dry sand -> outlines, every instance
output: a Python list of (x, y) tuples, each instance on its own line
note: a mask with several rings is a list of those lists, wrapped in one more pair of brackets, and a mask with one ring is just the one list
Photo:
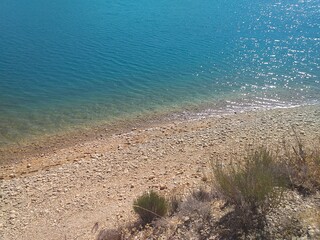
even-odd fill
[(79, 140), (53, 150), (41, 152), (41, 147), (36, 154), (20, 154), (18, 163), (6, 163), (0, 167), (0, 239), (8, 240), (15, 239), (94, 239), (97, 234), (93, 229), (94, 225), (100, 227), (112, 227), (134, 218), (131, 205), (134, 199), (146, 190), (152, 188), (166, 194), (183, 189), (190, 189), (194, 186), (198, 186), (204, 178), (210, 178), (210, 160), (219, 160), (228, 162), (232, 157), (237, 158), (243, 155), (243, 149), (261, 144), (280, 149), (283, 139), (289, 142), (294, 139), (293, 127), (303, 140), (313, 144), (315, 139), (320, 136), (320, 105), (283, 109), (263, 110), (214, 116), (198, 119), (160, 123), (156, 126), (129, 130), (125, 133), (109, 135), (100, 134), (98, 138), (84, 141)]

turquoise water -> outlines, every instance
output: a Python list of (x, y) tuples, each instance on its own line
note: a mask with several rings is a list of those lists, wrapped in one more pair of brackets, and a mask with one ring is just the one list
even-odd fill
[(32, 0), (0, 0), (0, 145), (5, 145), (49, 133), (88, 126), (148, 114), (183, 110), (192, 107), (204, 105), (212, 108), (224, 106), (231, 108), (252, 106), (271, 107), (315, 103), (320, 102), (320, 0), (299, 1), (197, 0), (158, 1), (152, 0), (131, 1), (99, 0), (86, 1), (82, 0), (54, 1)]

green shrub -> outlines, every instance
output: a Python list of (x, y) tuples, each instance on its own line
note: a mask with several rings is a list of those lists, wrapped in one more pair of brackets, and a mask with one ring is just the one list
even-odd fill
[(255, 152), (251, 153), (245, 160), (242, 165), (237, 167), (233, 165), (226, 169), (217, 164), (213, 166), (213, 170), (216, 187), (219, 194), (229, 203), (234, 205), (235, 207), (234, 213), (238, 220), (239, 227), (247, 231), (249, 227), (263, 227), (264, 225), (266, 213), (274, 208), (281, 198), (288, 179), (282, 165), (276, 162), (276, 158), (265, 148), (258, 148)]
[(133, 208), (135, 212), (139, 215), (144, 224), (151, 223), (154, 219), (165, 216), (168, 210), (168, 204), (165, 198), (161, 196), (159, 196), (156, 192), (152, 191), (145, 193), (137, 199), (134, 201)]

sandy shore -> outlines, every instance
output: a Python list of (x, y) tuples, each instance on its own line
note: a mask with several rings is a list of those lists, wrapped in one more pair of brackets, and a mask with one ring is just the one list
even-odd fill
[(109, 135), (101, 133), (99, 137), (84, 141), (79, 140), (49, 151), (39, 150), (38, 154), (17, 154), (19, 161), (0, 166), (0, 199), (0, 239), (93, 239), (97, 234), (91, 230), (96, 223), (101, 227), (110, 227), (134, 217), (131, 208), (132, 200), (149, 188), (157, 189), (165, 194), (201, 184), (203, 176), (210, 177), (210, 159), (225, 160), (241, 155), (248, 146), (262, 144), (278, 148), (283, 140), (290, 142), (295, 138), (291, 127), (305, 140), (312, 144), (314, 139), (320, 136), (320, 105), (284, 109), (263, 110), (234, 114), (218, 115), (201, 119), (196, 119), (157, 124), (152, 126), (132, 128), (120, 134)]

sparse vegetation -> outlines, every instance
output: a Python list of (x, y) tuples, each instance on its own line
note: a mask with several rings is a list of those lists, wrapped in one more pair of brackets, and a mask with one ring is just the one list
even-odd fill
[(180, 205), (182, 201), (181, 197), (177, 196), (178, 195), (174, 195), (170, 197), (169, 206), (169, 212), (171, 216), (176, 212), (177, 212)]
[(193, 214), (197, 214), (198, 215), (203, 219), (209, 219), (211, 215), (210, 206), (209, 202), (208, 201), (204, 201), (198, 198), (197, 198), (192, 194), (188, 196), (187, 197), (183, 203), (182, 203), (180, 208), (179, 215), (184, 216), (189, 216)]
[(279, 174), (279, 167), (281, 167), (274, 156), (266, 148), (259, 148), (246, 158), (243, 165), (239, 166), (232, 165), (227, 169), (222, 167), (219, 164), (213, 165), (213, 170), (215, 182), (215, 186), (219, 194), (225, 199), (227, 203), (234, 205), (234, 211), (232, 218), (238, 220), (234, 224), (246, 233), (249, 231), (249, 228), (258, 228), (263, 229), (265, 220), (266, 213), (273, 209), (276, 205), (281, 200), (282, 194), (287, 183), (286, 181), (287, 177)]
[[(213, 165), (213, 192), (209, 181), (206, 185), (190, 191), (187, 195), (174, 194), (167, 200), (153, 191), (147, 192), (135, 200), (133, 205), (134, 211), (140, 216), (139, 227), (128, 227), (124, 230), (118, 229), (104, 230), (99, 233), (98, 240), (113, 239), (174, 239), (187, 238), (191, 236), (197, 239), (207, 239), (213, 236), (218, 239), (263, 239), (300, 237), (310, 233), (314, 236), (318, 236), (318, 232), (312, 233), (313, 229), (306, 228), (299, 219), (299, 215), (295, 215), (295, 205), (291, 206), (287, 196), (300, 195), (293, 192), (297, 189), (299, 193), (316, 193), (320, 188), (320, 152), (317, 147), (312, 151), (307, 149), (297, 137), (297, 145), (286, 151), (285, 155), (276, 155), (264, 147), (258, 148), (248, 154), (248, 156), (237, 163), (224, 166), (218, 163)], [(316, 210), (312, 223), (318, 230), (320, 221), (318, 209)], [(291, 214), (289, 218), (278, 218), (279, 211), (283, 216), (283, 212)], [(168, 213), (169, 217), (163, 218)], [(210, 191), (205, 190), (209, 187)], [(312, 211), (319, 208), (315, 207)]]
[(300, 138), (296, 134), (296, 145), (292, 147), (292, 151), (285, 145), (286, 151), (286, 157), (285, 161), (287, 166), (290, 178), (291, 186), (298, 191), (304, 195), (315, 193), (318, 190), (320, 190), (320, 143), (312, 149), (306, 147), (302, 142)]
[(123, 232), (122, 234), (121, 229), (104, 229), (100, 231), (96, 239), (97, 240), (122, 240), (123, 238)]
[(144, 224), (151, 223), (154, 219), (163, 217), (167, 214), (168, 208), (168, 203), (164, 197), (160, 196), (155, 192), (154, 191), (150, 191), (145, 193), (137, 199), (134, 202), (133, 207), (134, 211), (138, 214)]
[(194, 198), (199, 201), (206, 202), (204, 201), (209, 201), (211, 200), (211, 196), (209, 192), (207, 191), (202, 187), (198, 188), (200, 189), (196, 189), (191, 192), (193, 193), (191, 193)]

